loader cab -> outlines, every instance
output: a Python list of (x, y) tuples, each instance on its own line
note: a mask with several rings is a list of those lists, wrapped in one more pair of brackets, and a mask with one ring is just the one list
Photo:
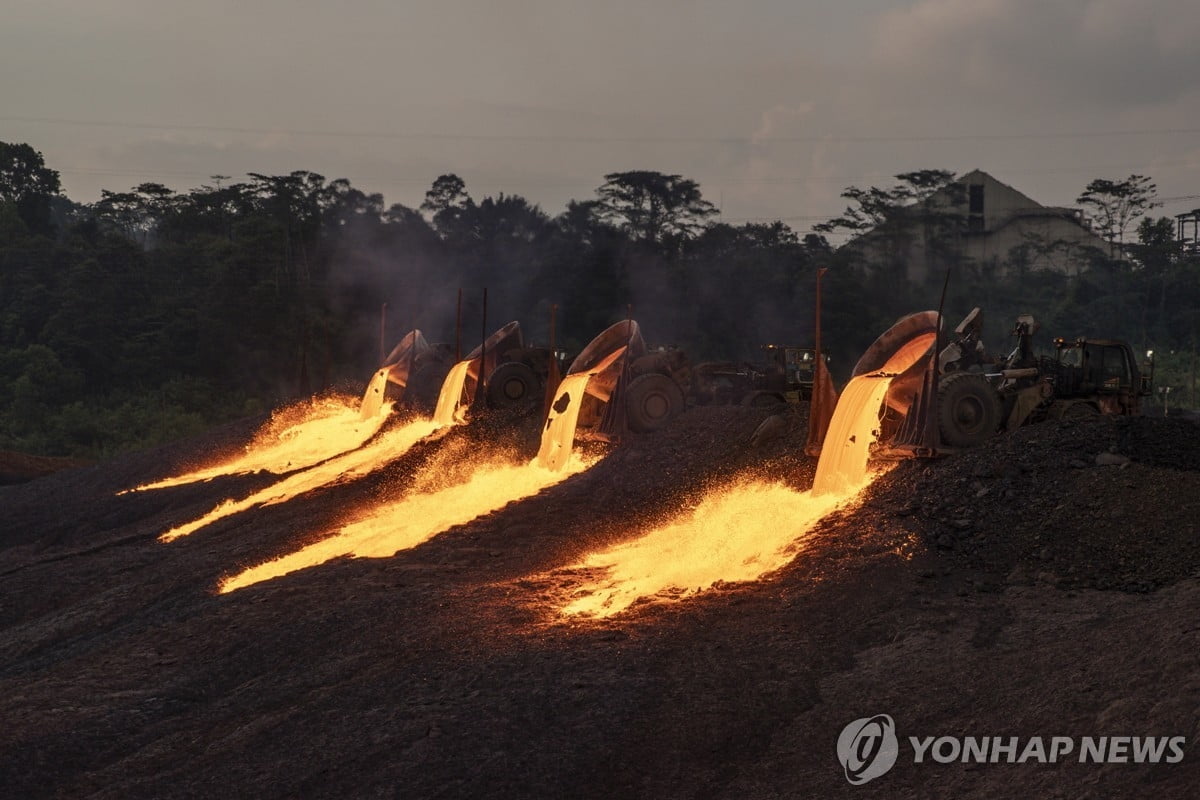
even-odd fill
[[(763, 349), (767, 355), (774, 377), (768, 379), (773, 385), (769, 387), (773, 390), (797, 394), (795, 399), (807, 400), (811, 397), (814, 381), (816, 358), (816, 350), (794, 346), (764, 345)], [(824, 358), (827, 367), (830, 361), (827, 353)]]
[(1150, 394), (1151, 375), (1140, 370), (1130, 346), (1123, 341), (1081, 338), (1073, 340), (1058, 338), (1054, 340), (1055, 352), (1054, 373), (1055, 393), (1058, 398), (1095, 398), (1104, 413), (1128, 414), (1137, 412), (1138, 398)]

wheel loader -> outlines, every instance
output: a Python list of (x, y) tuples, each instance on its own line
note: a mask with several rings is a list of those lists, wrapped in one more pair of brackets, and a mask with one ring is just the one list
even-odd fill
[(785, 346), (769, 344), (761, 347), (766, 357), (762, 363), (734, 362), (707, 362), (696, 365), (692, 370), (691, 383), (687, 390), (688, 402), (698, 405), (720, 405), (737, 404), (751, 406), (767, 406), (811, 400), (814, 383), (816, 355), (814, 350), (797, 346)]
[[(934, 360), (932, 343), (927, 358), (920, 358), (908, 369), (892, 378), (881, 412), (879, 441), (883, 451), (896, 455), (931, 455), (976, 446), (1001, 430), (1010, 431), (1035, 421), (1103, 415), (1135, 415), (1141, 413), (1140, 399), (1151, 394), (1153, 361), (1140, 365), (1131, 347), (1121, 340), (1088, 338), (1055, 338), (1053, 355), (1034, 355), (1031, 341), (1039, 326), (1031, 315), (1019, 316), (1012, 332), (1017, 344), (1007, 356), (989, 355), (980, 340), (983, 313), (976, 307), (959, 325)], [(871, 346), (856, 366), (853, 375), (869, 374), (907, 342), (930, 341), (929, 334), (936, 329), (937, 313), (924, 312), (903, 318)]]
[[(550, 376), (560, 374), (564, 365), (565, 353), (547, 348), (525, 343), (519, 322), (512, 321), (495, 332), (481, 345), (466, 356), (466, 360), (483, 359), (484, 397), (488, 408), (509, 408), (525, 402), (540, 401)], [(471, 370), (470, 377), (472, 382), (477, 378), (478, 366)]]
[[(384, 401), (390, 401), (426, 413), (434, 411), (443, 382), (455, 362), (452, 345), (446, 344), (428, 344), (419, 330), (414, 330), (401, 339), (377, 371), (364, 399), (364, 415), (376, 414)], [(560, 372), (564, 361), (564, 354), (545, 347), (526, 345), (518, 322), (513, 321), (494, 332), (479, 346), (465, 356), (464, 360), (483, 361), (485, 401), (490, 408), (510, 407), (525, 401), (540, 398), (551, 370), (551, 360), (557, 359)], [(480, 365), (476, 364), (470, 369), (468, 390), (473, 398)]]
[(379, 414), (385, 402), (392, 402), (409, 406), (423, 411), (430, 410), (436, 401), (441, 384), (453, 361), (453, 355), (445, 345), (429, 344), (419, 329), (406, 334), (384, 360), (369, 383), (360, 406), (360, 416), (365, 419)]

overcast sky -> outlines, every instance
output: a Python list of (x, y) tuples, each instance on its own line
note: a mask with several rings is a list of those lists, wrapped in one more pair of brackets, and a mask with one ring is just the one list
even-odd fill
[(1092, 178), (1149, 174), (1167, 201), (1156, 213), (1173, 215), (1199, 206), (1200, 173), (1200, 5), (1189, 0), (551, 0), (7, 0), (0, 29), (0, 140), (33, 144), (62, 175), (65, 192), (80, 203), (151, 180), (184, 191), (210, 182), (209, 176), (311, 170), (415, 208), (436, 176), (454, 171), (476, 199), (502, 192), (521, 195), (553, 215), (569, 200), (591, 198), (607, 172), (649, 168), (693, 178), (729, 222), (782, 219), (801, 233), (845, 208), (839, 193), (848, 185), (891, 185), (890, 175), (920, 168), (983, 169), (1044, 204), (1069, 206)]

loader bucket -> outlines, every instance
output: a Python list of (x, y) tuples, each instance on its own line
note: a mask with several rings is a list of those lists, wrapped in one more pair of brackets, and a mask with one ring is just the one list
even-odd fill
[(403, 400), (410, 376), (415, 370), (415, 365), (433, 350), (419, 330), (413, 330), (403, 337), (387, 357), (371, 379), (360, 405), (360, 418), (365, 420), (378, 415), (389, 394), (389, 384), (393, 387), (390, 393), (395, 400)]
[(513, 320), (492, 334), (449, 371), (439, 393), (433, 420), (443, 425), (454, 424), (459, 407), (471, 404), (481, 389), (479, 383), (481, 370), (485, 381), (495, 370), (497, 365), (507, 360), (506, 354), (524, 349), (523, 338), (519, 322)]
[(937, 376), (934, 355), (937, 345), (938, 313), (926, 310), (903, 317), (876, 339), (855, 365), (852, 376), (878, 374), (892, 376), (881, 410), (881, 430), (878, 438), (883, 454), (902, 457), (933, 455), (936, 448), (936, 424), (931, 425), (930, 407), (934, 400)]
[(545, 422), (538, 461), (543, 467), (560, 470), (566, 462), (576, 437), (606, 441), (616, 441), (627, 429), (623, 390), (628, 377), (628, 363), (647, 353), (637, 322), (628, 320), (614, 324), (592, 340), (572, 363), (556, 392)]
[[(567, 376), (587, 374), (589, 378), (586, 383), (586, 398), (580, 411), (579, 426), (585, 437), (607, 441), (615, 440), (628, 431), (623, 390), (628, 378), (628, 365), (648, 352), (637, 321), (627, 320), (613, 325), (594, 338), (575, 359), (567, 371)], [(613, 357), (617, 351), (621, 351), (617, 357)]]

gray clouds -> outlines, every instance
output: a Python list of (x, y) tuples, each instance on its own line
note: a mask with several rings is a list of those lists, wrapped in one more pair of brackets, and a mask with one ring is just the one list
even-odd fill
[(910, 7), (889, 11), (876, 22), (874, 69), (911, 84), (918, 80), (958, 101), (1023, 102), (1054, 108), (1091, 106), (1110, 111), (1125, 105), (1141, 106), (1182, 99), (1197, 92), (1196, 72), (1200, 64), (1200, 49), (1194, 45), (1200, 33), (1200, 12), (1192, 0), (1150, 0), (1141, 4), (1116, 0), (1077, 0), (1059, 3), (1039, 0), (922, 0)]
[[(437, 174), (457, 172), (474, 196), (516, 192), (556, 214), (569, 199), (587, 199), (609, 171), (652, 169), (694, 177), (730, 220), (782, 218), (800, 231), (841, 211), (840, 191), (846, 184), (886, 183), (893, 173), (925, 167), (984, 169), (1045, 203), (1069, 204), (1090, 178), (1147, 172), (1166, 196), (1200, 192), (1200, 151), (1193, 135), (1060, 136), (1073, 133), (1199, 128), (1200, 14), (1190, 0), (1058, 0), (866, 0), (799, 3), (769, 0), (736, 4), (711, 1), (431, 0), (349, 2), (114, 0), (94, 4), (17, 0), (0, 31), (0, 140), (28, 142), (43, 151), (73, 198), (86, 201), (149, 179), (183, 190), (207, 182), (208, 175), (309, 169), (414, 207)], [(130, 128), (63, 124), (63, 120), (130, 123)], [(1048, 134), (1059, 138), (995, 138), (996, 134)]]

